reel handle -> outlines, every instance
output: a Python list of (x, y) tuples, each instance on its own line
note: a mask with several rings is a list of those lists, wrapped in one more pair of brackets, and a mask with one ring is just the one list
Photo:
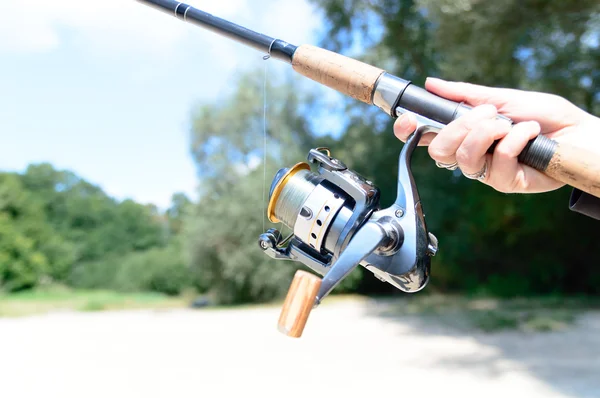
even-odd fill
[(301, 270), (297, 271), (289, 289), (279, 318), (278, 331), (291, 337), (300, 337), (305, 326), (311, 310), (320, 304), (323, 299), (353, 270), (369, 255), (378, 248), (381, 244), (389, 239), (387, 234), (383, 227), (375, 222), (368, 222), (355, 233), (349, 245), (327, 272), (322, 279), (312, 274)]
[(278, 331), (290, 337), (298, 338), (301, 337), (311, 311), (315, 305), (315, 302), (322, 280), (315, 275), (302, 270), (298, 270), (293, 278), (281, 311), (278, 323)]

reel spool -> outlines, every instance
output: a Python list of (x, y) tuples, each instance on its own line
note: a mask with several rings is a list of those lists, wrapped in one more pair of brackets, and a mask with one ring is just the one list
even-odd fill
[[(298, 261), (324, 278), (299, 270), (294, 277), (283, 306), (279, 321), (279, 330), (290, 337), (300, 337), (311, 311), (359, 264), (371, 271), (378, 279), (391, 284), (403, 292), (412, 293), (422, 290), (429, 282), (431, 258), (436, 254), (438, 245), (436, 237), (428, 232), (421, 204), (410, 166), (412, 154), (423, 134), (431, 131), (438, 132), (440, 128), (430, 123), (419, 127), (407, 141), (400, 154), (399, 161), (397, 198), (394, 204), (384, 209), (380, 209), (380, 191), (373, 183), (349, 169), (325, 147), (309, 150), (308, 161), (278, 171), (271, 184), (267, 214), (272, 223), (282, 222), (294, 232), (284, 240), (280, 232), (272, 227), (259, 237), (259, 245), (266, 254), (275, 259)], [(316, 171), (311, 170), (310, 164), (316, 164)]]

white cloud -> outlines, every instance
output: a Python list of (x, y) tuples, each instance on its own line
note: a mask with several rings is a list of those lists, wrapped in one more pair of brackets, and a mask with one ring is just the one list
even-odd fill
[[(254, 50), (207, 30), (187, 23), (136, 0), (29, 0), (25, 2), (9, 1), (0, 1), (0, 55), (22, 53), (26, 54), (47, 53), (69, 47), (97, 62), (118, 62), (125, 56), (137, 60), (135, 71), (130, 72), (135, 81), (144, 82), (155, 78), (166, 71), (167, 66), (176, 67), (178, 62), (187, 62), (187, 55), (193, 54), (206, 60), (221, 72), (214, 79), (223, 81), (236, 70), (246, 65), (250, 55), (260, 56)], [(204, 11), (265, 34), (296, 44), (311, 42), (319, 21), (307, 0), (289, 1), (265, 0), (191, 0), (187, 3)]]
[[(58, 49), (67, 40), (72, 40), (82, 48), (94, 51), (103, 50), (102, 52), (141, 51), (168, 56), (180, 41), (194, 32), (188, 24), (135, 0), (98, 0), (94, 1), (68, 0), (29, 0), (25, 2), (5, 1), (0, 2), (0, 52), (46, 52)], [(309, 40), (318, 20), (314, 16), (312, 7), (305, 1), (269, 1), (257, 7), (256, 1), (241, 0), (216, 1), (212, 0), (194, 0), (186, 3), (225, 19), (231, 18), (240, 24), (249, 23), (256, 29), (266, 28), (270, 34), (291, 42)], [(210, 38), (213, 32), (197, 33), (202, 38)]]
[(315, 44), (315, 31), (320, 25), (321, 21), (316, 12), (316, 8), (306, 1), (275, 1), (266, 9), (260, 20), (259, 25), (265, 27), (265, 34), (268, 34), (296, 45), (307, 44)]
[[(169, 50), (190, 31), (181, 21), (176, 19), (134, 0), (101, 0), (91, 1), (69, 0), (29, 0), (25, 2), (7, 1), (0, 2), (0, 51), (17, 52), (45, 52), (58, 49), (65, 40), (73, 40), (82, 47), (94, 50), (127, 51), (144, 51), (157, 54)], [(206, 0), (197, 0), (188, 3), (207, 11), (227, 17), (244, 11), (247, 0), (234, 0), (217, 2)]]
[[(0, 0), (0, 56), (19, 54), (33, 55), (63, 51), (65, 57), (91, 58), (95, 65), (128, 65), (117, 73), (125, 74), (128, 80), (136, 84), (154, 79), (171, 79), (184, 62), (186, 66), (194, 63), (194, 76), (189, 78), (191, 87), (179, 87), (178, 100), (188, 102), (191, 106), (198, 97), (227, 88), (232, 73), (249, 65), (254, 54), (259, 61), (261, 55), (254, 50), (209, 31), (181, 21), (135, 0), (41, 0), (16, 1)], [(187, 3), (205, 11), (273, 37), (282, 39), (294, 44), (312, 43), (314, 39), (313, 34), (320, 21), (306, 0), (188, 0)], [(123, 176), (90, 172), (90, 180), (99, 183), (110, 193), (122, 198), (131, 197), (143, 202), (154, 202), (163, 207), (168, 205), (172, 192), (184, 191), (191, 195), (195, 192), (196, 177), (193, 169), (176, 181), (171, 177), (159, 178), (156, 173), (148, 173), (155, 178), (132, 184)], [(276, 61), (270, 61), (269, 72), (276, 73), (290, 68)], [(85, 170), (89, 165), (78, 159), (70, 166), (77, 171)], [(260, 159), (251, 159), (250, 163), (242, 167), (245, 172), (260, 165)], [(182, 130), (180, 116), (173, 116), (173, 131)], [(116, 113), (103, 115), (108, 119), (120, 117)], [(48, 122), (60, 125), (63, 121), (56, 119)], [(42, 74), (45, 66), (41, 61), (39, 65)], [(124, 57), (135, 62), (120, 62)], [(130, 167), (126, 163), (120, 170), (126, 170)], [(143, 108), (143, 102), (134, 104)]]

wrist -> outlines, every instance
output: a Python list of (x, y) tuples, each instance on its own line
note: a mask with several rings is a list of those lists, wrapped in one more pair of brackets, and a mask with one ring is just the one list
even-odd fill
[(600, 155), (600, 118), (589, 113), (582, 111), (582, 115), (579, 119), (579, 123), (573, 125), (573, 130), (566, 134), (554, 138), (557, 142), (567, 144), (584, 149), (588, 152), (596, 153)]
[(591, 149), (597, 152), (600, 152), (600, 118), (596, 116), (586, 112), (586, 117), (581, 126), (581, 133), (586, 137), (587, 145), (589, 145), (589, 149)]

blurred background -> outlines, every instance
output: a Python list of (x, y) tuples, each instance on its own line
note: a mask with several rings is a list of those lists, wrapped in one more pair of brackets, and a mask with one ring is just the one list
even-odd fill
[[(392, 120), (377, 109), (349, 99), (293, 73), (287, 64), (262, 58), (263, 54), (132, 1), (29, 0), (26, 4), (0, 2), (0, 395), (8, 397), (66, 396), (225, 396), (253, 391), (264, 396), (410, 394), (459, 396), (600, 397), (600, 252), (598, 222), (568, 210), (570, 187), (539, 195), (507, 195), (436, 167), (425, 149), (416, 151), (412, 164), (430, 229), (441, 241), (428, 289), (415, 295), (403, 294), (358, 268), (311, 317), (303, 339), (291, 340), (275, 331), (280, 305), (299, 264), (270, 260), (257, 246), (258, 235), (271, 226), (265, 216), (265, 195), (276, 170), (304, 160), (309, 148), (328, 146), (333, 155), (380, 187), (385, 207), (396, 198), (397, 159), (403, 144), (392, 135)], [(426, 76), (559, 94), (594, 115), (600, 115), (600, 6), (596, 0), (531, 0), (527, 1), (429, 0), (232, 0), (216, 2), (196, 0), (187, 3), (254, 30), (297, 44), (314, 44), (362, 60), (423, 86)]]

